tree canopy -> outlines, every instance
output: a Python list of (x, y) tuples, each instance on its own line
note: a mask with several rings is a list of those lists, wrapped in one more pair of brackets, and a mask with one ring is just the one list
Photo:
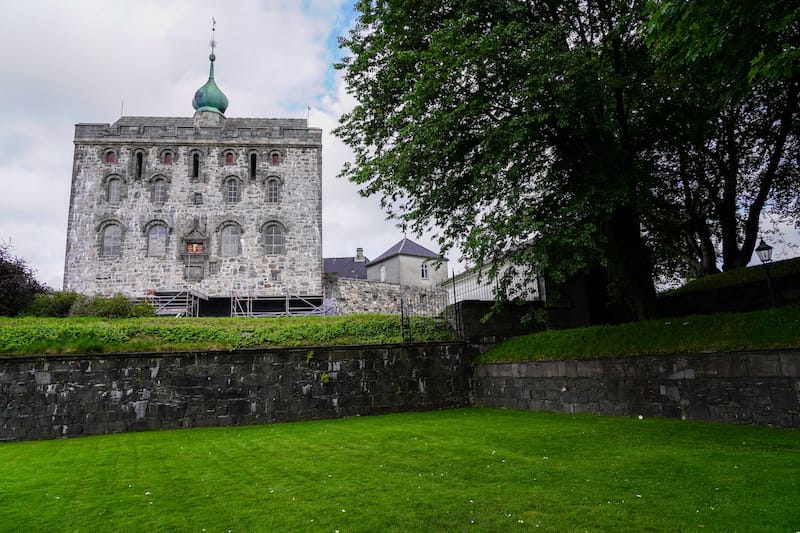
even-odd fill
[(46, 288), (37, 281), (32, 270), (23, 259), (15, 257), (11, 252), (11, 248), (9, 244), (0, 243), (0, 316), (14, 316), (26, 308), (33, 302), (35, 295), (46, 292)]
[[(520, 273), (531, 276), (542, 270), (555, 280), (600, 264), (608, 270), (613, 295), (636, 317), (643, 318), (652, 312), (654, 297), (653, 273), (656, 265), (690, 259), (688, 234), (709, 234), (711, 264), (715, 264), (725, 226), (720, 221), (734, 196), (734, 219), (740, 215), (741, 182), (754, 181), (775, 151), (781, 151), (764, 204), (778, 181), (798, 179), (783, 155), (796, 131), (796, 99), (777, 66), (762, 69), (772, 85), (747, 85), (722, 103), (706, 106), (702, 95), (687, 89), (692, 83), (724, 93), (727, 80), (699, 67), (693, 75), (677, 76), (677, 54), (695, 53), (669, 44), (668, 31), (680, 31), (670, 16), (675, 13), (641, 1), (471, 0), (406, 1), (402, 0), (360, 0), (358, 22), (341, 44), (351, 53), (338, 65), (358, 105), (342, 117), (336, 132), (353, 150), (356, 158), (341, 174), (358, 184), (365, 195), (380, 195), (385, 210), (415, 231), (437, 226), (442, 249), (458, 245), (473, 264), (512, 264), (499, 280), (506, 285)], [(765, 148), (765, 130), (770, 130), (772, 150)], [(691, 216), (708, 227), (688, 227)], [(766, 119), (761, 112), (767, 105), (775, 108)], [(785, 117), (785, 126), (775, 126), (774, 117)], [(732, 189), (724, 189), (729, 179), (736, 181)]]

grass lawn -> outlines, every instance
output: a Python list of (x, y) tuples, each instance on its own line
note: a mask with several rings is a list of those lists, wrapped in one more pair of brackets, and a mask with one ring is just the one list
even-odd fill
[(561, 330), (552, 330), (512, 338), (500, 343), (480, 356), (479, 362), (491, 362), (629, 356), (652, 354), (669, 354), (800, 348), (800, 306), (787, 306), (773, 309), (741, 313), (721, 313), (710, 315), (699, 315), (680, 318), (666, 318), (608, 326), (599, 326)]
[(689, 421), (580, 416), (469, 408), (457, 410), (260, 426), (135, 433), (66, 440), (0, 444), (0, 529), (7, 531), (368, 531), (770, 531), (800, 531), (800, 432)]
[[(0, 355), (129, 352), (156, 352), (190, 350), (227, 350), (264, 347), (399, 343), (404, 341), (400, 315), (374, 315), (359, 315), (259, 318), (144, 318), (110, 319), (92, 317), (52, 318), (14, 318), (0, 317)], [(451, 340), (453, 335), (432, 318), (415, 317), (409, 322), (412, 338), (421, 341)]]

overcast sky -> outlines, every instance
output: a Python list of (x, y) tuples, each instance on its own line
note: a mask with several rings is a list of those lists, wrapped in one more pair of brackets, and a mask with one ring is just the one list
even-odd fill
[[(3, 118), (0, 130), (0, 242), (12, 242), (14, 255), (24, 258), (36, 271), (39, 280), (56, 289), (61, 289), (72, 165), (75, 123), (113, 123), (123, 115), (193, 116), (192, 95), (208, 78), (212, 17), (216, 19), (215, 80), (230, 100), (227, 117), (284, 117), (305, 118), (310, 105), (309, 124), (323, 129), (323, 253), (324, 257), (354, 256), (356, 247), (363, 247), (367, 256), (374, 259), (404, 236), (380, 209), (377, 198), (361, 198), (355, 186), (337, 177), (343, 162), (352, 157), (349, 150), (330, 133), (340, 115), (353, 105), (332, 65), (340, 54), (335, 42), (354, 21), (353, 0), (74, 0), (0, 0), (0, 105)], [(408, 236), (436, 252), (439, 249), (429, 236)], [(451, 257), (451, 265), (460, 270), (456, 257)]]

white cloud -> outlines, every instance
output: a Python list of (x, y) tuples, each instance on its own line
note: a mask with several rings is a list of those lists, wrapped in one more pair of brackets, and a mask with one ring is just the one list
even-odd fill
[[(206, 81), (212, 16), (217, 20), (216, 81), (230, 101), (227, 116), (302, 117), (311, 104), (310, 125), (323, 128), (323, 251), (326, 256), (354, 255), (356, 247), (363, 247), (368, 256), (375, 257), (403, 237), (380, 209), (377, 198), (361, 198), (356, 186), (336, 177), (344, 161), (352, 157), (347, 147), (330, 134), (340, 115), (354, 104), (331, 65), (340, 52), (330, 46), (353, 20), (349, 0), (214, 0), (201, 3), (189, 0), (160, 1), (86, 0), (75, 2), (40, 0), (27, 2), (5, 2), (5, 16), (0, 19), (0, 73), (0, 99), (4, 104), (4, 126), (0, 138), (0, 241), (13, 241), (14, 253), (36, 269), (40, 280), (55, 288), (61, 288), (72, 163), (74, 123), (116, 121), (124, 99), (124, 115), (191, 116), (193, 92)], [(417, 240), (431, 249), (438, 249), (431, 239), (424, 237)]]

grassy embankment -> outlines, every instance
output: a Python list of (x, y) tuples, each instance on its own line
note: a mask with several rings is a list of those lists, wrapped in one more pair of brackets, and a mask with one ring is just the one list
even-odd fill
[(615, 326), (601, 326), (544, 332), (513, 338), (499, 344), (481, 356), (480, 361), (488, 362), (629, 356), (655, 354), (795, 348), (800, 348), (800, 306), (789, 306), (774, 309), (744, 313), (725, 313), (653, 320), (639, 323), (631, 323)]
[[(349, 315), (351, 316), (274, 318), (257, 319), (249, 318), (144, 318), (122, 319), (82, 318), (0, 318), (0, 355), (71, 353), (94, 353), (199, 350), (228, 350), (246, 348), (289, 346), (399, 343), (403, 340), (399, 315)], [(448, 340), (452, 336), (440, 329), (432, 319), (416, 317), (410, 324), (414, 340)]]
[(446, 411), (259, 426), (136, 433), (0, 445), (0, 529), (24, 531), (385, 531), (795, 531), (800, 525), (800, 432), (689, 421), (563, 415), (470, 408)]

